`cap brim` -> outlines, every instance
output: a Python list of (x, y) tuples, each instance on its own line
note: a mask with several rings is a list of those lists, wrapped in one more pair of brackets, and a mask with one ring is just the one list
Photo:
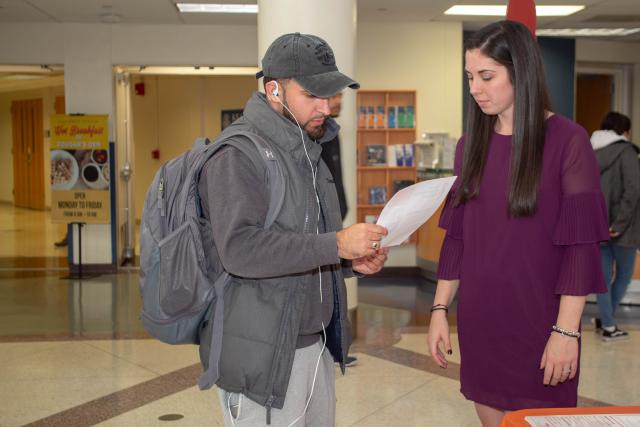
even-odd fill
[(325, 98), (333, 96), (337, 94), (346, 88), (357, 89), (360, 89), (360, 84), (338, 71), (331, 71), (324, 73), (297, 77), (293, 77), (302, 87), (313, 95), (318, 97)]

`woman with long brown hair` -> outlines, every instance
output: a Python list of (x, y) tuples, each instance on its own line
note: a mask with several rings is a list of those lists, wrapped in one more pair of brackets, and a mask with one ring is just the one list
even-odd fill
[(447, 230), (439, 264), (437, 289), (429, 329), (428, 345), (432, 357), (443, 368), (447, 367), (446, 353), (451, 354), (447, 308), (458, 293), (458, 333), (461, 355), (461, 393), (474, 403), (483, 426), (498, 426), (505, 411), (537, 407), (576, 406), (579, 365), (580, 321), (587, 293), (606, 291), (601, 269), (599, 242), (608, 238), (606, 212), (599, 181), (598, 167), (586, 131), (575, 123), (551, 111), (540, 51), (535, 40), (524, 25), (511, 21), (501, 21), (490, 25), (473, 34), (465, 45), (465, 71), (470, 86), (469, 112), (465, 135), (457, 145), (455, 171), (458, 178), (444, 209), (440, 225)]

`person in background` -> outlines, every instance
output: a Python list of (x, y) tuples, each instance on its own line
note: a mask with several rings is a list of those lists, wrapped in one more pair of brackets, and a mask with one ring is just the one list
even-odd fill
[(610, 240), (600, 246), (605, 281), (608, 286), (608, 292), (597, 296), (600, 317), (595, 319), (596, 331), (602, 333), (602, 339), (606, 341), (622, 340), (628, 338), (628, 333), (618, 328), (615, 321), (615, 313), (631, 281), (634, 270), (637, 249), (640, 245), (640, 210), (638, 204), (640, 197), (640, 164), (638, 158), (639, 148), (629, 141), (631, 122), (627, 116), (616, 112), (609, 112), (604, 119), (599, 130), (595, 131), (591, 137), (592, 146), (599, 164), (601, 187), (604, 194), (609, 216), (609, 228)]
[[(335, 138), (330, 141), (326, 142), (321, 145), (322, 151), (321, 156), (332, 175), (338, 197), (342, 219), (344, 222), (348, 209), (342, 176), (341, 155), (340, 141), (339, 134), (336, 134)], [(342, 106), (342, 92), (341, 92), (329, 98), (329, 102), (330, 116), (334, 119), (338, 118), (340, 114)], [(345, 366), (352, 367), (358, 363), (358, 359), (354, 356), (348, 355), (345, 362)]]
[(63, 238), (60, 241), (54, 242), (54, 246), (57, 247), (66, 247), (68, 244), (68, 231)]
[[(338, 134), (335, 138), (321, 145), (322, 149), (321, 156), (329, 169), (333, 178), (338, 196), (340, 206), (341, 216), (343, 220), (345, 219), (348, 209), (342, 175), (341, 156), (340, 139)], [(330, 116), (335, 119), (339, 117), (342, 105), (342, 91), (329, 99)]]
[(446, 233), (439, 260), (437, 288), (429, 326), (428, 345), (431, 356), (442, 368), (447, 368), (446, 354), (453, 354), (446, 311), (458, 292), (457, 319), (461, 361), (460, 376), (462, 394), (473, 403), (483, 426), (499, 426), (506, 411), (542, 407), (571, 407), (577, 404), (580, 322), (587, 294), (606, 291), (598, 243), (609, 238), (605, 203), (600, 187), (597, 163), (586, 131), (575, 123), (551, 111), (540, 49), (526, 26), (515, 21), (500, 21), (487, 26), (472, 35), (465, 43), (465, 70), (470, 90), (467, 128), (456, 149), (454, 170), (458, 178), (448, 197), (440, 222)]

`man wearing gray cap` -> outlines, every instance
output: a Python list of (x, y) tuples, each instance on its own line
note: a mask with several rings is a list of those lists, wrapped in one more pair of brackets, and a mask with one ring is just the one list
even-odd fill
[[(223, 147), (207, 163), (202, 172), (199, 188), (205, 217), (210, 219), (215, 246), (224, 269), (234, 277), (225, 292), (224, 326), (217, 384), (226, 426), (333, 426), (335, 417), (335, 359), (344, 371), (344, 364), (351, 341), (344, 278), (355, 274), (371, 274), (380, 270), (387, 258), (387, 249), (380, 248), (380, 240), (388, 231), (374, 224), (355, 224), (343, 230), (338, 199), (332, 177), (321, 157), (321, 144), (334, 138), (340, 128), (330, 116), (328, 98), (347, 88), (358, 89), (358, 83), (338, 71), (332, 49), (320, 37), (297, 33), (281, 36), (272, 43), (262, 61), (262, 70), (256, 77), (264, 77), (265, 94), (255, 92), (245, 106), (244, 116), (228, 128), (235, 143), (253, 144), (237, 132), (249, 132), (263, 140), (268, 148), (268, 157), (278, 162), (285, 178), (284, 200), (272, 225), (264, 228), (269, 209), (270, 189), (265, 166), (253, 161), (233, 144)], [(207, 342), (201, 344), (201, 355), (206, 361)]]

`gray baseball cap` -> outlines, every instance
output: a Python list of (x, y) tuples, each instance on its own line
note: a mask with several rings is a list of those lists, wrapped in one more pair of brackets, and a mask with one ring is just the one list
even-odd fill
[(354, 89), (359, 89), (360, 85), (354, 80), (338, 71), (333, 52), (328, 43), (319, 37), (313, 35), (297, 33), (291, 33), (280, 36), (268, 48), (262, 60), (262, 70), (256, 74), (256, 79), (265, 76), (275, 78), (293, 78), (306, 90), (315, 96), (325, 98), (335, 95), (347, 87)]

